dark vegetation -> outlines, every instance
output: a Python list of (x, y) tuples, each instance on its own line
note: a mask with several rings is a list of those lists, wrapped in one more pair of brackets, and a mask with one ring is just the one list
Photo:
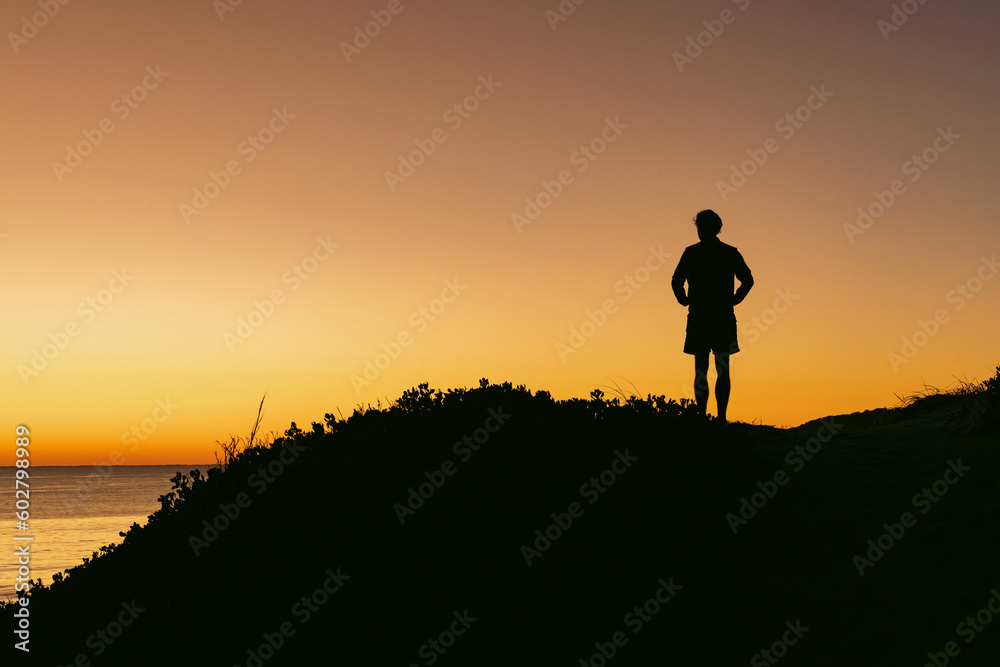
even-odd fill
[[(441, 392), (420, 384), (386, 408), (359, 407), (347, 420), (330, 414), (304, 431), (294, 424), (274, 442), (232, 441), (208, 475), (178, 473), (159, 510), (83, 564), (31, 589), (31, 657), (11, 650), (14, 604), (1, 609), (7, 654), (32, 664), (69, 665), (82, 653), (94, 665), (431, 665), (428, 640), (438, 638), (465, 609), (476, 621), (433, 664), (455, 665), (599, 665), (616, 631), (627, 640), (607, 665), (745, 665), (799, 619), (809, 630), (781, 661), (783, 665), (920, 665), (951, 640), (962, 645), (961, 665), (995, 665), (1000, 641), (1000, 616), (967, 646), (954, 632), (957, 622), (981, 609), (1000, 580), (997, 457), (1000, 367), (996, 377), (958, 392), (927, 392), (894, 410), (842, 416), (846, 424), (801, 472), (791, 472), (784, 453), (818, 435), (819, 421), (788, 430), (749, 424), (719, 424), (698, 419), (690, 402), (620, 396), (560, 401), (509, 383)], [(851, 559), (911, 506), (911, 495), (931, 483), (958, 457), (972, 470), (861, 577)], [(726, 518), (779, 470), (791, 477), (735, 535)], [(940, 410), (942, 417), (927, 446), (869, 434)], [(682, 588), (636, 631), (625, 615), (654, 597), (661, 579)], [(304, 621), (301, 603), (338, 570), (349, 579)], [(108, 645), (95, 637), (133, 601), (145, 611)], [(573, 502), (583, 511), (543, 551), (536, 540)], [(295, 630), (266, 661), (252, 656), (286, 621)], [(414, 512), (401, 511), (413, 489), (434, 487), (440, 485)], [(529, 567), (521, 547), (539, 548)], [(224, 527), (212, 538), (212, 520)]]

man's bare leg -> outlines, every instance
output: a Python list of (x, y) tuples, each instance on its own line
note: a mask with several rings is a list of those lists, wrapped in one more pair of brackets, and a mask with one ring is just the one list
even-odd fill
[(694, 390), (698, 411), (702, 416), (706, 415), (708, 397), (709, 395), (708, 375), (709, 359), (709, 352), (695, 353), (695, 373)]
[(723, 422), (727, 421), (727, 410), (731, 387), (731, 382), (729, 369), (730, 361), (729, 354), (715, 354), (715, 362), (716, 370), (718, 375), (715, 387), (715, 392), (718, 410), (718, 419)]

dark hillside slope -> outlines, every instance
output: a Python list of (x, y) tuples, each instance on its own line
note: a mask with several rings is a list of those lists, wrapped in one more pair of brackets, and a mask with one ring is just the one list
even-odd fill
[[(926, 422), (914, 434), (904, 420), (881, 426), (845, 426), (829, 421), (793, 429), (702, 422), (688, 406), (659, 399), (554, 401), (545, 393), (483, 382), (478, 389), (433, 392), (421, 384), (386, 410), (372, 410), (304, 432), (293, 429), (272, 445), (249, 450), (207, 478), (177, 476), (177, 489), (145, 527), (132, 527), (123, 542), (49, 587), (35, 588), (30, 603), (32, 664), (69, 665), (81, 654), (94, 665), (136, 664), (248, 665), (533, 665), (770, 664), (760, 650), (787, 665), (920, 665), (952, 640), (961, 645), (961, 665), (997, 664), (1000, 623), (982, 628), (968, 644), (956, 631), (957, 622), (983, 608), (1000, 581), (997, 433), (995, 421), (963, 437)], [(860, 576), (855, 558), (908, 510), (916, 519)], [(957, 458), (967, 468), (923, 514), (910, 497), (943, 476)]]

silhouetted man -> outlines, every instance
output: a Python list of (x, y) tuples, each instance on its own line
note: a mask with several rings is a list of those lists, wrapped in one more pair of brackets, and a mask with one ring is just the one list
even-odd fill
[[(715, 390), (719, 420), (725, 422), (731, 385), (729, 370), (729, 356), (739, 351), (734, 306), (742, 302), (753, 285), (751, 271), (737, 249), (720, 241), (718, 237), (723, 221), (713, 210), (703, 210), (694, 217), (700, 242), (686, 248), (672, 277), (672, 288), (679, 303), (689, 308), (684, 352), (695, 356), (695, 397), (699, 412), (705, 416), (709, 390), (707, 377), (710, 351), (714, 353), (716, 369), (718, 374)], [(740, 288), (734, 292), (734, 277), (740, 280)], [(689, 286), (685, 294), (685, 280)]]

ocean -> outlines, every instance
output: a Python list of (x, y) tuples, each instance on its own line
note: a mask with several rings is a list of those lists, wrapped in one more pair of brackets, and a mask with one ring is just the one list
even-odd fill
[[(52, 584), (52, 575), (79, 564), (104, 545), (121, 542), (120, 531), (127, 531), (134, 522), (144, 526), (149, 514), (161, 508), (157, 498), (171, 490), (171, 478), (179, 471), (187, 473), (196, 468), (207, 474), (210, 465), (156, 465), (152, 466), (43, 466), (29, 468), (30, 512), (27, 531), (20, 530), (17, 525), (15, 501), (15, 467), (0, 467), (0, 537), (9, 545), (0, 551), (0, 600), (12, 600), (15, 596), (14, 584), (20, 564), (15, 553), (21, 545), (30, 544), (30, 578)], [(16, 541), (14, 537), (33, 536), (33, 541)]]

